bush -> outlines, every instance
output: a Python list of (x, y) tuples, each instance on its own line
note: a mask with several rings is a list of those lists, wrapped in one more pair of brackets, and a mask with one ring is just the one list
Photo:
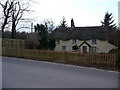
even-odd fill
[(117, 49), (113, 49), (108, 52), (110, 53), (118, 53), (119, 50)]
[(116, 64), (119, 68), (120, 66), (120, 49), (117, 54), (117, 60)]
[(29, 49), (36, 49), (39, 44), (38, 37), (39, 36), (35, 33), (31, 33), (31, 34), (27, 36), (26, 41), (26, 48)]

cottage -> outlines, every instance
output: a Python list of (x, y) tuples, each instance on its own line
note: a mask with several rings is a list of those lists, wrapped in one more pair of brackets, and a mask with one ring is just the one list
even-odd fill
[(102, 26), (86, 27), (75, 27), (74, 23), (73, 25), (73, 20), (71, 20), (71, 27), (65, 28), (63, 27), (55, 29), (53, 33), (51, 34), (52, 36), (56, 41), (56, 45), (55, 50), (58, 51), (67, 51), (71, 52), (74, 51), (78, 51), (82, 53), (86, 53), (90, 52), (95, 53), (108, 53), (111, 49), (115, 49), (117, 47), (113, 45), (108, 42), (107, 38), (107, 34)]

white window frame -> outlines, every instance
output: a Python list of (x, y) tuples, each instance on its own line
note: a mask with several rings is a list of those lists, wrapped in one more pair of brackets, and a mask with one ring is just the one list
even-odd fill
[(66, 46), (62, 46), (62, 51), (66, 51), (67, 49), (67, 47)]
[(92, 48), (91, 46), (91, 52), (96, 53), (97, 51), (97, 47), (93, 46)]
[(72, 44), (76, 44), (77, 40), (76, 39), (72, 39)]

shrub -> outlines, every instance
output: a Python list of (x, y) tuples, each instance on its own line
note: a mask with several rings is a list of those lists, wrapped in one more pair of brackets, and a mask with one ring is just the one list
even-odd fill
[(120, 66), (120, 49), (117, 54), (117, 60), (116, 64), (119, 68)]
[(108, 52), (110, 53), (118, 53), (119, 50), (117, 49), (113, 49)]
[(29, 49), (36, 49), (39, 44), (38, 37), (38, 35), (34, 33), (31, 33), (31, 34), (27, 36), (26, 41), (26, 48)]

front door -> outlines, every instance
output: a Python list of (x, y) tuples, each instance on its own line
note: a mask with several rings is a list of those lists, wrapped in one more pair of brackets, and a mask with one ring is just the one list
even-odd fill
[(83, 53), (87, 53), (87, 46), (83, 46)]

